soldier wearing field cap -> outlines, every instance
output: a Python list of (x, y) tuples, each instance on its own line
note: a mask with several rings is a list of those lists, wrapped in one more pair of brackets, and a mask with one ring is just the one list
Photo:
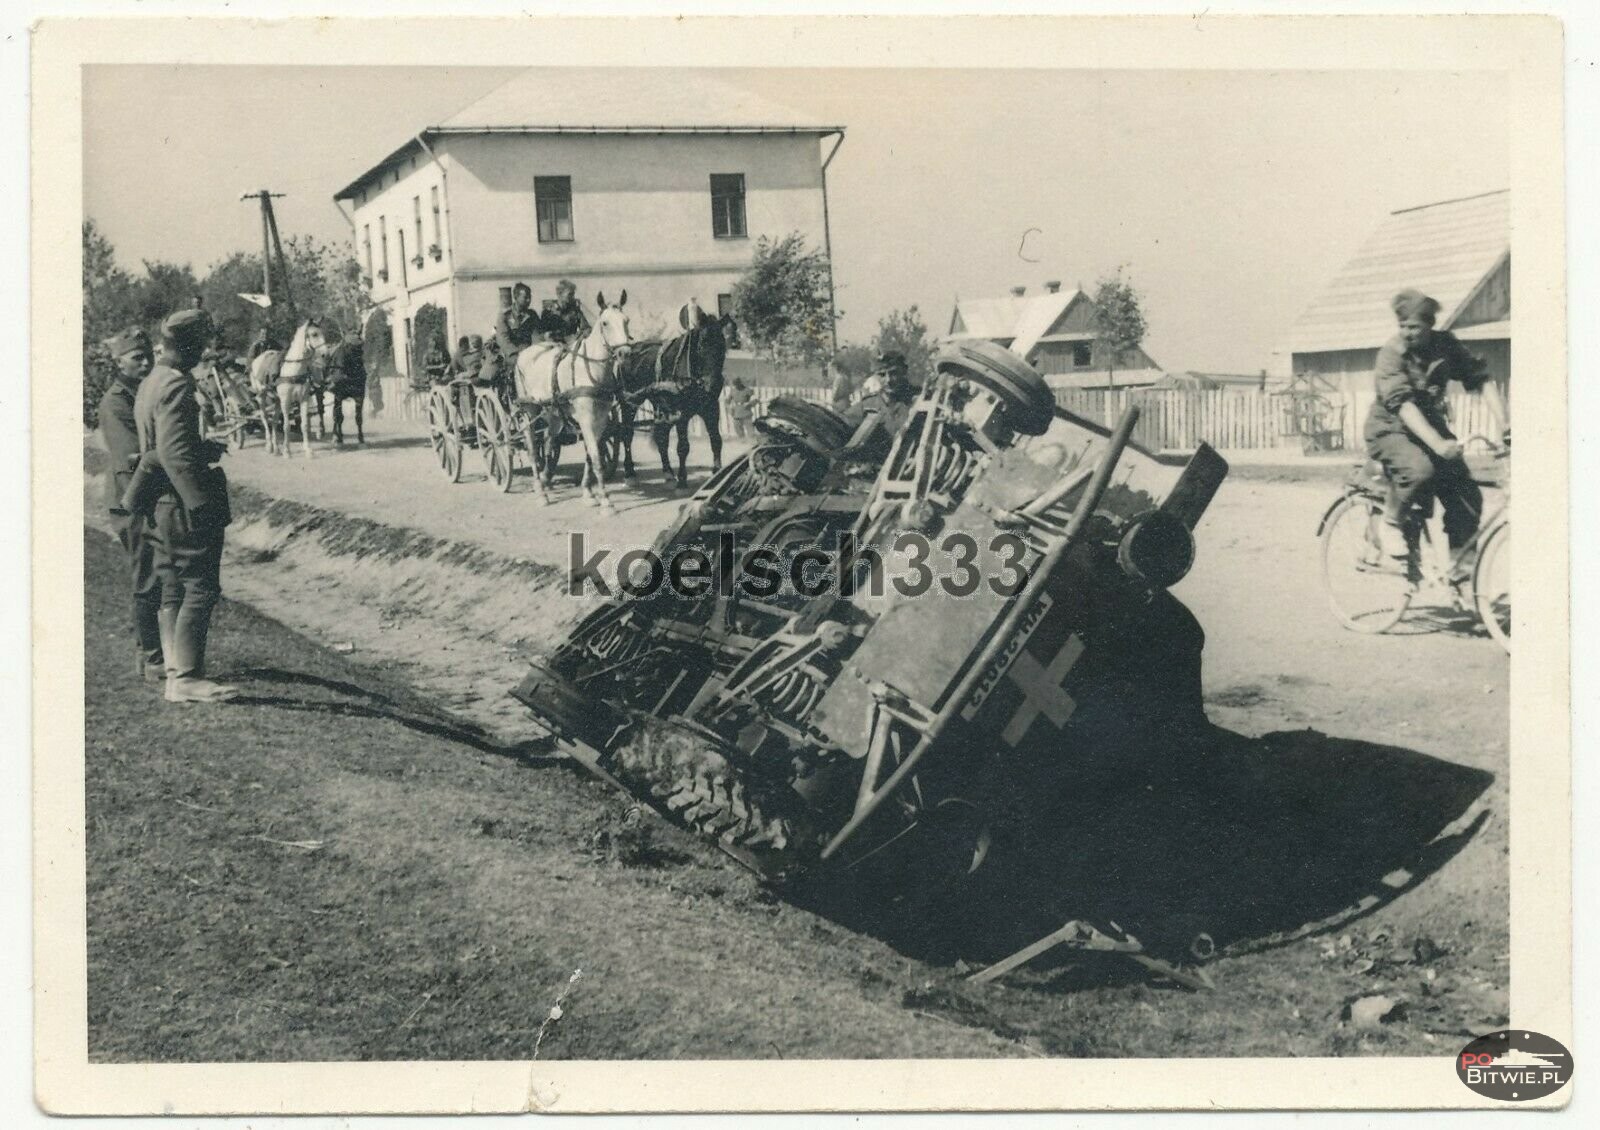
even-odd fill
[(166, 700), (175, 703), (215, 703), (235, 697), (236, 688), (206, 679), (206, 654), (211, 614), (220, 596), (220, 566), (225, 528), (231, 519), (226, 480), (217, 463), (222, 446), (203, 438), (191, 372), (211, 335), (210, 319), (201, 309), (176, 312), (162, 324), (159, 361), (139, 389), (135, 402), (135, 419), (143, 458), (159, 465), (163, 476), (154, 499), (148, 530), (161, 587), (160, 629), (166, 665)]
[(165, 663), (159, 621), (161, 590), (145, 522), (128, 513), (121, 502), (141, 453), (135, 417), (135, 397), (138, 389), (153, 368), (153, 352), (149, 337), (142, 329), (132, 328), (119, 333), (107, 343), (118, 373), (98, 404), (99, 431), (110, 460), (107, 482), (107, 507), (111, 513), (113, 530), (128, 557), (131, 576), (136, 673), (146, 681), (165, 682)]
[(1497, 428), (1504, 434), (1507, 418), (1499, 388), (1487, 375), (1483, 361), (1469, 353), (1453, 334), (1433, 328), (1441, 307), (1438, 301), (1410, 287), (1390, 300), (1399, 330), (1379, 351), (1374, 367), (1375, 399), (1363, 430), (1369, 455), (1382, 464), (1393, 486), (1380, 532), (1386, 554), (1396, 559), (1407, 558), (1406, 525), (1438, 499), (1443, 508), (1445, 530), (1452, 552), (1467, 544), (1476, 532), (1482, 509), (1482, 495), (1462, 457), (1462, 447), (1447, 425), (1445, 396), (1448, 383), (1455, 380), (1470, 392), (1481, 389)]

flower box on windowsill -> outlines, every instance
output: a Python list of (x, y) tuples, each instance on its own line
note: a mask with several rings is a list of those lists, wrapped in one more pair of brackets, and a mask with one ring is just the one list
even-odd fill
[(441, 261), (443, 253), (441, 245), (433, 244), (428, 249), (428, 254), (436, 261)]
[(379, 281), (387, 282), (389, 278), (389, 273), (387, 269), (380, 269), (377, 274)]
[(419, 253), (410, 260), (415, 268), (420, 269), (424, 266), (425, 260), (423, 255)]

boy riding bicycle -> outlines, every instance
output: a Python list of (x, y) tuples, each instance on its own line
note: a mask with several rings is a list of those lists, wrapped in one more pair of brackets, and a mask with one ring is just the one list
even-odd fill
[(1477, 530), (1482, 508), (1482, 495), (1463, 459), (1462, 447), (1447, 425), (1445, 395), (1448, 381), (1456, 381), (1469, 391), (1481, 391), (1494, 423), (1502, 436), (1508, 435), (1505, 406), (1498, 385), (1487, 377), (1483, 362), (1468, 352), (1451, 332), (1433, 329), (1440, 306), (1434, 299), (1408, 287), (1390, 302), (1398, 323), (1398, 333), (1379, 350), (1375, 366), (1375, 401), (1366, 420), (1364, 435), (1369, 455), (1382, 464), (1391, 485), (1379, 536), (1386, 556), (1403, 561), (1407, 558), (1407, 536), (1437, 497), (1443, 508), (1443, 522), (1452, 555), (1470, 542)]

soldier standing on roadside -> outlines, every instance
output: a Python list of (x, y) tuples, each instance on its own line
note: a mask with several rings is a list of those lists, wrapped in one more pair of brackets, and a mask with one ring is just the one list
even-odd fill
[(132, 584), (134, 638), (137, 647), (135, 672), (146, 681), (159, 682), (165, 680), (165, 663), (159, 619), (162, 593), (144, 520), (128, 513), (120, 504), (141, 451), (135, 417), (135, 399), (138, 388), (153, 368), (153, 353), (148, 335), (142, 329), (127, 329), (107, 343), (118, 371), (98, 406), (99, 430), (110, 461), (107, 478), (107, 499), (114, 531), (128, 557)]
[(202, 437), (191, 369), (198, 361), (210, 333), (210, 319), (200, 310), (184, 310), (169, 316), (162, 326), (159, 362), (141, 385), (135, 399), (135, 417), (141, 453), (158, 463), (164, 475), (147, 532), (161, 586), (160, 629), (166, 663), (166, 701), (178, 703), (213, 703), (234, 698), (237, 688), (205, 679), (206, 648), (212, 610), (220, 596), (220, 567), (225, 528), (231, 519), (225, 475), (214, 465), (221, 455), (221, 446)]

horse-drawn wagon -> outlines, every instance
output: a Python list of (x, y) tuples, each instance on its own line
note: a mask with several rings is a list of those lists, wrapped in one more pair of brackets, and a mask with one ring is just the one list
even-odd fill
[[(718, 416), (725, 351), (739, 340), (731, 319), (708, 319), (692, 301), (679, 313), (684, 334), (666, 341), (633, 341), (629, 334), (625, 290), (614, 305), (599, 294), (600, 315), (587, 335), (569, 346), (549, 341), (535, 342), (509, 360), (488, 352), (477, 337), (467, 337), (458, 355), (455, 374), (433, 384), (427, 395), (427, 428), (430, 446), (443, 473), (453, 482), (461, 481), (467, 448), (480, 452), (488, 479), (501, 491), (509, 491), (520, 464), (530, 467), (536, 488), (545, 501), (564, 447), (581, 444), (584, 456), (579, 482), (591, 500), (609, 507), (605, 483), (620, 473), (633, 478), (632, 440), (637, 431), (653, 435), (665, 474), (685, 485), (689, 422), (697, 416), (705, 421), (715, 471), (721, 468), (721, 441)], [(675, 428), (678, 433), (678, 467), (674, 473), (667, 452), (667, 435)]]

